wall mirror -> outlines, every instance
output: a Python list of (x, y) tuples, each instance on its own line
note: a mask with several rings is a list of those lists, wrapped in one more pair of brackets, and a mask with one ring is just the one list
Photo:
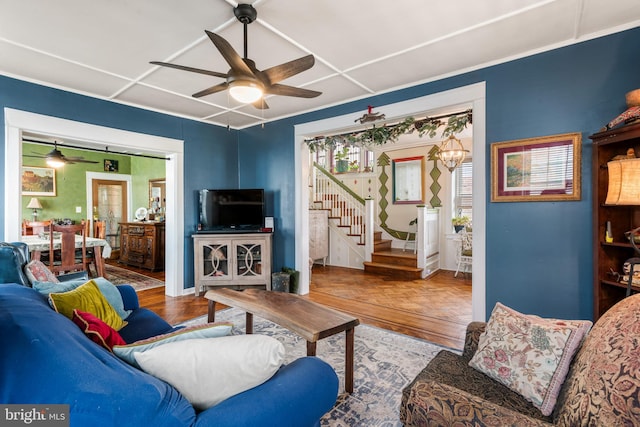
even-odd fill
[(155, 212), (157, 209), (165, 207), (166, 189), (166, 182), (165, 178), (160, 178), (156, 179), (150, 179), (149, 182), (149, 208)]
[(397, 159), (393, 159), (393, 200), (394, 204), (419, 204), (424, 203), (425, 196), (424, 195), (424, 155), (417, 157), (412, 157)]

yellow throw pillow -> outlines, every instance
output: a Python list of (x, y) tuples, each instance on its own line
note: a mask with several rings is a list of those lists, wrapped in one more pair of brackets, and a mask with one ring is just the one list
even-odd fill
[(49, 298), (52, 307), (57, 311), (72, 320), (74, 309), (91, 313), (117, 331), (127, 325), (127, 322), (122, 319), (100, 291), (98, 286), (92, 279), (86, 283), (70, 291), (62, 293), (50, 293)]

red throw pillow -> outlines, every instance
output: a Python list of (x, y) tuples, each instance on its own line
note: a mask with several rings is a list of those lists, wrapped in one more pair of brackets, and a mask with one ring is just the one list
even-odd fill
[(72, 321), (94, 342), (111, 351), (114, 345), (126, 345), (126, 343), (117, 331), (97, 317), (90, 313), (74, 309), (73, 312)]

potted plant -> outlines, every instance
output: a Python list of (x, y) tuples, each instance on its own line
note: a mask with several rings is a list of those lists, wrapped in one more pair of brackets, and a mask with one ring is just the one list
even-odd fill
[(336, 152), (335, 157), (336, 162), (335, 167), (335, 171), (338, 173), (344, 173), (348, 171), (349, 167), (348, 157), (349, 153), (349, 148), (346, 146), (344, 146), (341, 152)]
[(452, 224), (454, 227), (456, 233), (460, 232), (463, 228), (469, 224), (470, 224), (470, 219), (468, 218), (470, 217), (458, 215), (460, 216), (453, 217), (452, 220)]

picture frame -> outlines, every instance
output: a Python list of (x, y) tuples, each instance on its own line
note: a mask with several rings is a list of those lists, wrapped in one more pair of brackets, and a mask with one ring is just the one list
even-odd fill
[(104, 171), (109, 172), (118, 172), (118, 160), (108, 159), (104, 159)]
[(56, 170), (52, 168), (36, 167), (28, 166), (22, 166), (21, 183), (22, 195), (39, 196), (56, 196)]
[(576, 201), (581, 199), (581, 133), (566, 133), (561, 134), (495, 143), (491, 144), (491, 202), (567, 201)]

